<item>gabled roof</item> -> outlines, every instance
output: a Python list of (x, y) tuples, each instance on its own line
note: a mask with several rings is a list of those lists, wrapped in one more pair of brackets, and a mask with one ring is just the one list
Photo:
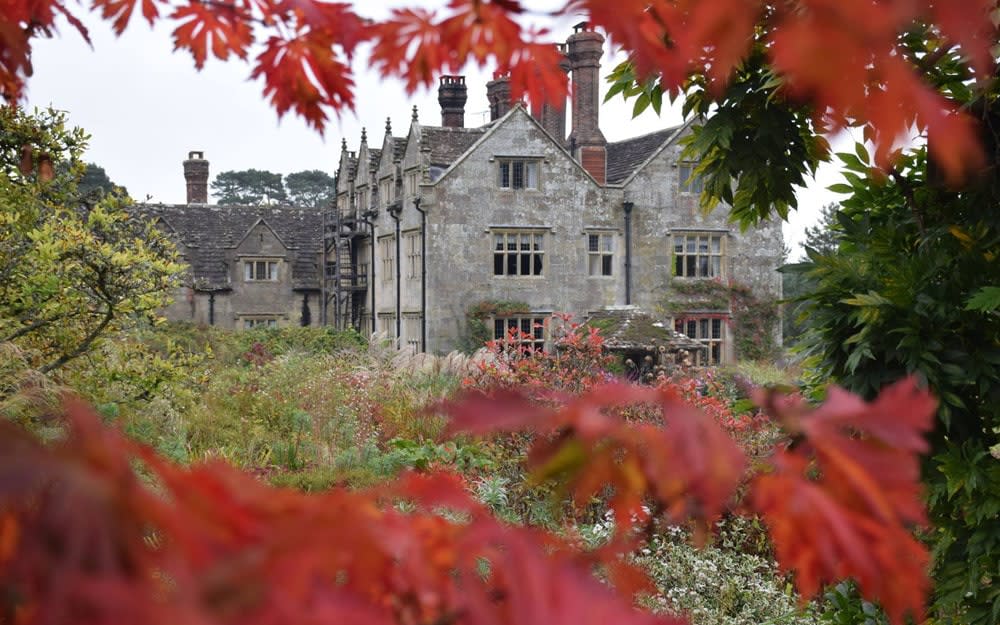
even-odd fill
[(607, 167), (606, 182), (610, 185), (622, 184), (645, 163), (681, 129), (683, 125), (654, 132), (622, 141), (607, 144)]
[[(431, 166), (442, 166), (443, 171), (437, 176), (432, 178), (432, 182), (436, 183), (453, 171), (473, 151), (481, 144), (487, 141), (491, 135), (503, 127), (507, 121), (516, 115), (523, 115), (541, 135), (552, 141), (553, 146), (558, 150), (585, 176), (595, 184), (599, 184), (593, 177), (578, 161), (573, 158), (562, 144), (551, 136), (531, 114), (525, 109), (523, 104), (517, 103), (501, 117), (477, 128), (471, 129), (458, 129), (431, 127), (435, 130), (461, 130), (468, 131), (468, 136), (474, 136), (474, 140), (467, 145), (462, 152), (448, 162), (439, 165), (432, 160)], [(472, 131), (479, 134), (472, 135)]]
[(465, 153), (486, 131), (487, 127), (469, 128), (439, 127), (430, 126), (421, 126), (421, 143), (430, 149), (430, 165), (446, 168)]
[(135, 206), (135, 210), (162, 223), (175, 232), (183, 247), (181, 251), (191, 266), (194, 286), (205, 291), (230, 288), (230, 269), (227, 265), (227, 258), (253, 228), (261, 223), (267, 226), (286, 247), (294, 288), (319, 289), (320, 274), (318, 266), (323, 238), (322, 217), (320, 210), (282, 206), (241, 206), (140, 204)]

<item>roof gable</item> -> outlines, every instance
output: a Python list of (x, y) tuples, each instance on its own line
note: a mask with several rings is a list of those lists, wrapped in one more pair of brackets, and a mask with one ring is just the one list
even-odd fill
[(267, 222), (264, 218), (258, 218), (250, 227), (243, 236), (233, 245), (230, 247), (237, 248), (241, 247), (250, 235), (261, 225), (272, 234), (279, 244), (281, 244), (286, 250), (291, 248)]
[(357, 169), (354, 178), (355, 187), (360, 187), (369, 183), (370, 173), (370, 164), (372, 156), (368, 147), (366, 139), (364, 137), (357, 153), (356, 164)]
[(412, 168), (420, 164), (420, 158), (419, 149), (421, 141), (422, 128), (418, 121), (413, 121), (408, 132), (401, 160), (401, 166), (404, 170)]
[(518, 103), (513, 106), (505, 115), (491, 123), (480, 128), (483, 132), (476, 141), (468, 146), (461, 155), (448, 165), (440, 175), (433, 181), (434, 185), (444, 179), (457, 169), (466, 158), (490, 140), (516, 119), (526, 120), (534, 129), (538, 131), (539, 137), (548, 142), (555, 151), (569, 162), (582, 174), (594, 184), (600, 186), (590, 173), (577, 162), (560, 142), (556, 140), (527, 112), (522, 104)]
[(134, 208), (137, 212), (169, 225), (186, 247), (186, 258), (192, 269), (193, 284), (199, 288), (213, 290), (229, 288), (229, 268), (235, 257), (236, 250), (257, 227), (263, 226), (269, 229), (285, 249), (292, 269), (292, 281), (295, 288), (319, 288), (320, 272), (318, 266), (323, 241), (322, 212), (317, 209), (271, 206), (166, 205), (138, 204)]
[(394, 137), (388, 131), (383, 140), (382, 148), (379, 152), (379, 157), (376, 169), (378, 180), (393, 174), (396, 161), (398, 160), (396, 153), (405, 143), (404, 138)]
[(342, 143), (340, 159), (337, 174), (337, 192), (344, 192), (349, 191), (354, 180), (357, 160), (355, 154), (347, 150), (346, 141)]

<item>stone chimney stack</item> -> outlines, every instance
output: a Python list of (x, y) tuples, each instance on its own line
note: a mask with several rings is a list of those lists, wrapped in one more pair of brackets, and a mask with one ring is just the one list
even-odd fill
[(512, 101), (509, 79), (507, 75), (495, 74), (493, 80), (487, 83), (487, 96), (490, 107), (490, 120), (495, 121), (507, 113), (511, 108)]
[[(536, 104), (532, 102), (532, 115), (550, 135), (563, 145), (566, 143), (566, 102), (564, 97), (562, 104), (543, 101)], [(571, 68), (570, 62), (566, 52), (567, 45), (556, 45), (561, 54), (560, 67), (567, 75)]]
[(574, 34), (569, 37), (566, 46), (572, 77), (572, 129), (568, 140), (570, 149), (579, 162), (599, 183), (604, 184), (606, 180), (606, 141), (599, 127), (599, 75), (600, 61), (603, 51), (604, 37), (598, 33), (587, 29), (587, 22), (576, 24)]
[(205, 160), (203, 151), (190, 151), (188, 159), (183, 162), (184, 177), (186, 181), (187, 199), (187, 204), (208, 204), (209, 161)]
[(464, 127), (465, 106), (467, 99), (467, 89), (464, 76), (443, 75), (440, 79), (438, 98), (441, 108), (442, 126), (460, 128)]

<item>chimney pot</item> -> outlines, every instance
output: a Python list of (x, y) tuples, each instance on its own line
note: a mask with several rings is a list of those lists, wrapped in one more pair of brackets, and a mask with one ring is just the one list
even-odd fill
[(506, 74), (494, 73), (494, 79), (487, 83), (487, 97), (490, 107), (490, 120), (495, 121), (504, 115), (511, 109), (512, 101), (509, 78)]
[(188, 159), (183, 162), (183, 168), (186, 184), (187, 204), (208, 204), (208, 198), (209, 162), (204, 158), (204, 151), (189, 151)]
[(444, 75), (440, 78), (438, 98), (441, 107), (442, 127), (464, 127), (464, 109), (467, 99), (467, 89), (464, 76)]

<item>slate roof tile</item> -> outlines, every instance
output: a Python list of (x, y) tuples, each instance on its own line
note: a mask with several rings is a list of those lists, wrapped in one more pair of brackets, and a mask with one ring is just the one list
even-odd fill
[(230, 287), (230, 269), (226, 263), (232, 251), (258, 222), (263, 220), (289, 249), (293, 288), (319, 289), (320, 285), (319, 256), (322, 251), (323, 234), (322, 215), (320, 210), (282, 206), (244, 206), (143, 204), (135, 207), (144, 216), (162, 219), (178, 236), (182, 245), (180, 250), (191, 267), (195, 284), (204, 289), (225, 289)]
[(662, 145), (676, 132), (679, 127), (673, 127), (622, 141), (607, 144), (607, 172), (606, 176), (607, 184), (612, 185), (622, 183)]
[(430, 148), (430, 164), (436, 166), (447, 167), (465, 153), (486, 131), (487, 127), (471, 128), (460, 128), (425, 126), (421, 128), (422, 134), (421, 139), (423, 144)]

